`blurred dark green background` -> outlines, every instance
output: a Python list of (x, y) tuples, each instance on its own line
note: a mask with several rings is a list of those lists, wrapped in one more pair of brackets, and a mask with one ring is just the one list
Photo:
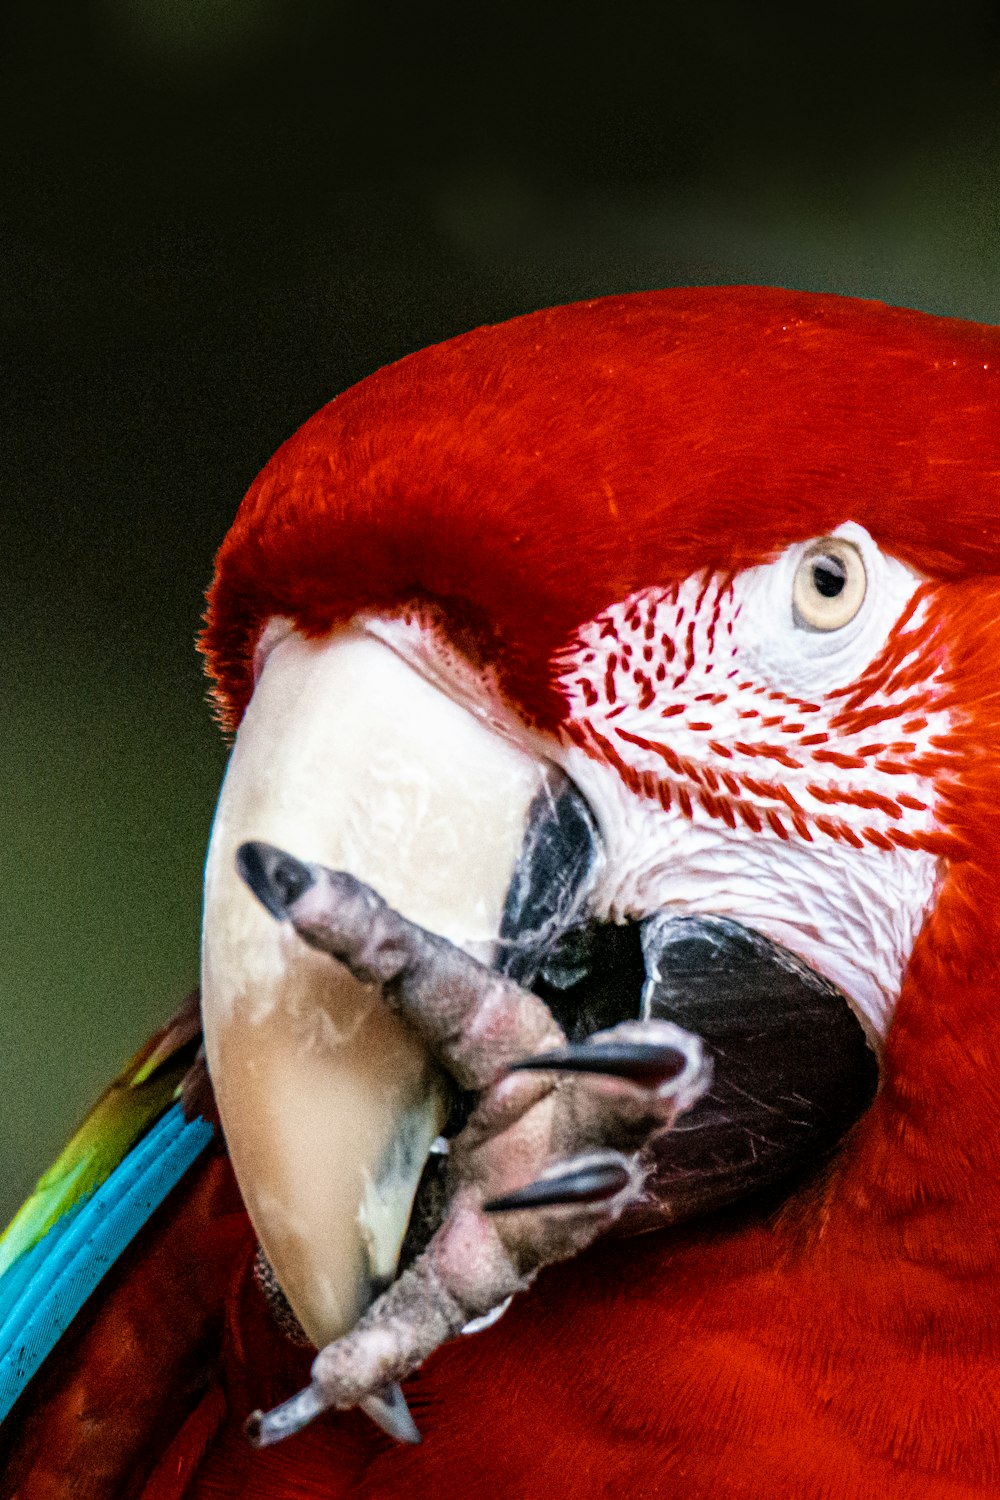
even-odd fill
[(374, 368), (430, 341), (552, 302), (667, 284), (756, 281), (848, 292), (991, 321), (999, 320), (1000, 36), (992, 2), (872, 3), (815, 9), (713, 0), (658, 7), (366, 0), (9, 0), (0, 19), (0, 335), (3, 347), (0, 543), (3, 570), (0, 1020), (0, 1216), (12, 1209), (101, 1085), (196, 979), (200, 864), (225, 753), (209, 717), (193, 643), (212, 556), (243, 490), (276, 445), (323, 401)]

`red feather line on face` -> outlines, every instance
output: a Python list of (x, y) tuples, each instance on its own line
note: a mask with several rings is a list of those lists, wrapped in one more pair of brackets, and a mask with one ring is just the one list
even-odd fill
[[(824, 837), (858, 848), (921, 850), (936, 855), (959, 854), (956, 839), (931, 819), (931, 799), (897, 786), (904, 776), (914, 789), (954, 773), (957, 761), (945, 710), (955, 702), (940, 682), (943, 630), (933, 587), (918, 587), (875, 660), (850, 687), (832, 690), (819, 704), (795, 698), (742, 677), (735, 660), (729, 624), (738, 612), (729, 579), (703, 579), (691, 614), (676, 606), (676, 591), (649, 590), (596, 617), (555, 660), (555, 671), (571, 709), (563, 732), (593, 758), (611, 765), (632, 792), (692, 818), (704, 816), (735, 828), (738, 823), (758, 834), (766, 827), (779, 839)], [(651, 694), (630, 666), (650, 627), (659, 638), (662, 666), (670, 653), (664, 650), (664, 617), (683, 640), (684, 670)], [(620, 715), (630, 707), (663, 729), (641, 733), (621, 725)], [(888, 739), (917, 708), (921, 708), (920, 740)], [(763, 714), (745, 704), (758, 694), (787, 705), (790, 713)], [(721, 689), (673, 699), (694, 674)], [(886, 741), (853, 746), (851, 739), (879, 724)], [(709, 735), (697, 757), (678, 749), (676, 741)], [(881, 789), (851, 783), (850, 771), (883, 781)], [(747, 725), (743, 736), (725, 738), (722, 726), (736, 722)], [(852, 810), (877, 815), (878, 822), (860, 822), (845, 815)], [(670, 775), (652, 773), (643, 760), (662, 760)], [(924, 733), (935, 715), (942, 734)], [(919, 697), (910, 691), (918, 681), (924, 688)], [(752, 772), (739, 762), (760, 762)], [(783, 769), (795, 779), (772, 774)]]

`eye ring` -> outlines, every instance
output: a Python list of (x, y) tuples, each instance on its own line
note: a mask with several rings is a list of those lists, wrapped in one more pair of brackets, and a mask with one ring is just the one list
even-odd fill
[(793, 586), (793, 617), (798, 627), (814, 631), (829, 632), (841, 629), (856, 617), (864, 601), (867, 590), (867, 576), (861, 552), (854, 544), (841, 537), (824, 537), (810, 544), (797, 566)]

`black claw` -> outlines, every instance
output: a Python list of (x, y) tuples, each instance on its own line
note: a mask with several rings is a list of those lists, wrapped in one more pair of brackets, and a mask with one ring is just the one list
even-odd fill
[(569, 1045), (565, 1048), (525, 1058), (511, 1065), (510, 1071), (543, 1070), (594, 1073), (625, 1078), (635, 1083), (649, 1087), (657, 1087), (679, 1076), (688, 1062), (684, 1053), (671, 1046), (655, 1043), (603, 1042), (590, 1044)]
[(487, 1201), (483, 1206), (484, 1212), (497, 1213), (523, 1209), (532, 1209), (555, 1205), (594, 1204), (610, 1200), (630, 1185), (631, 1177), (627, 1167), (619, 1161), (605, 1161), (585, 1164), (565, 1171), (559, 1174), (541, 1178), (512, 1193)]
[(314, 882), (314, 877), (307, 866), (282, 850), (263, 842), (256, 841), (243, 843), (236, 852), (237, 869), (245, 882), (269, 912), (280, 922), (288, 916), (288, 910)]

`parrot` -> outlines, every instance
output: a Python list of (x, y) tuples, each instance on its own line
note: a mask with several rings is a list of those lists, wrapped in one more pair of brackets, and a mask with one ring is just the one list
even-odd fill
[(200, 990), (128, 1064), (0, 1240), (0, 1494), (20, 1499), (253, 1500), (633, 1496), (640, 1500), (967, 1500), (1000, 1494), (1000, 905), (996, 898), (1000, 826), (1000, 329), (829, 293), (738, 286), (629, 293), (529, 313), (408, 355), (334, 398), (281, 447), (250, 488), (217, 555), (201, 641), (218, 719), (232, 746), (206, 855)]

